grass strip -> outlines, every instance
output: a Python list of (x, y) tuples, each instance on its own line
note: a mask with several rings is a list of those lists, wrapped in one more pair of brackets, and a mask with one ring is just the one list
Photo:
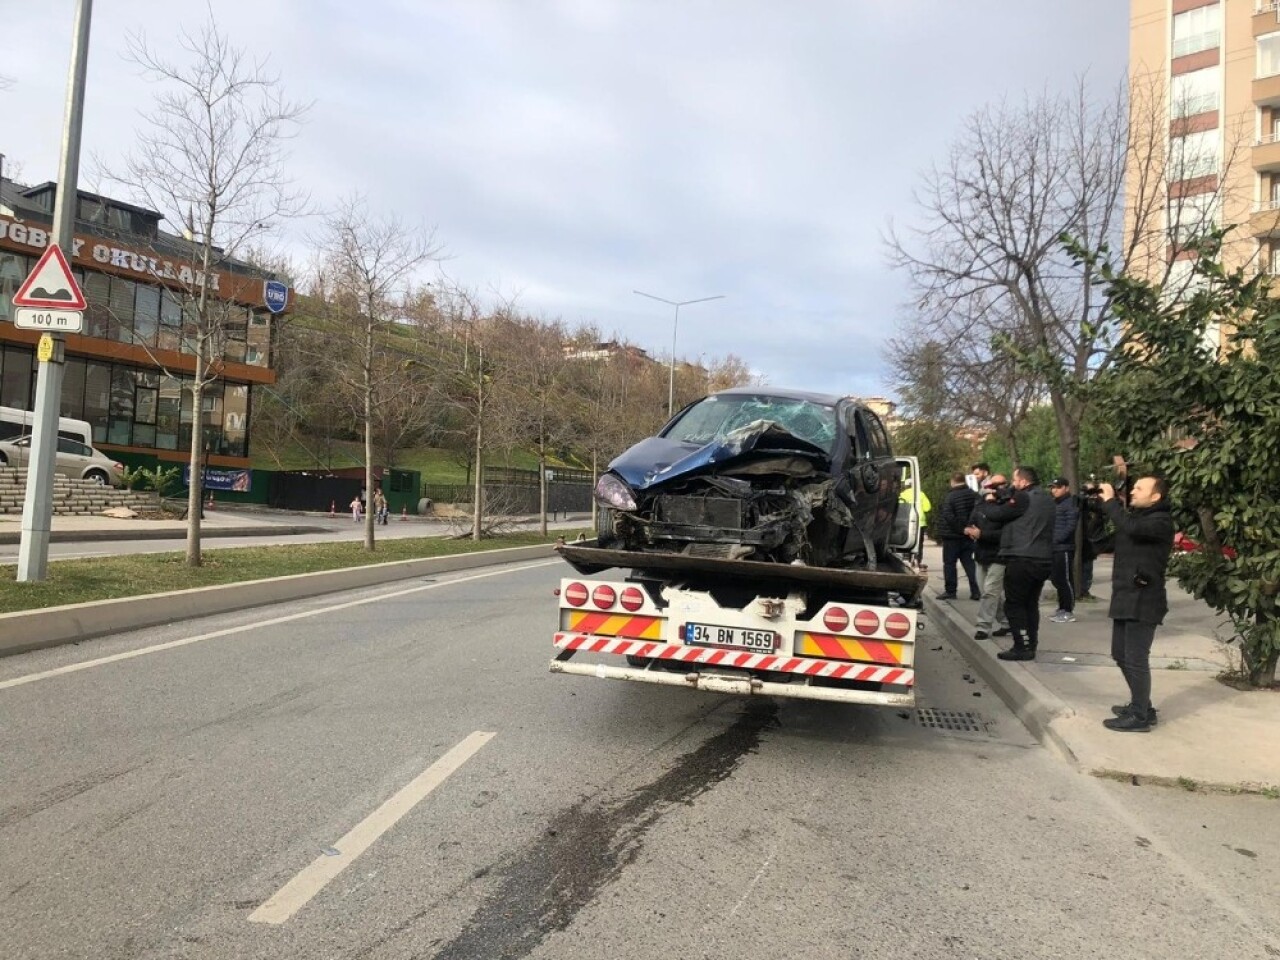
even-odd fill
[(188, 567), (181, 552), (141, 554), (51, 561), (47, 580), (33, 583), (16, 581), (16, 566), (0, 567), (0, 613), (127, 597), (412, 559), (463, 554), (506, 548), (554, 543), (559, 534), (572, 539), (578, 531), (558, 531), (548, 539), (533, 533), (517, 533), (479, 541), (436, 538), (390, 539), (378, 542), (375, 552), (366, 552), (360, 541), (243, 547), (204, 550), (202, 567)]

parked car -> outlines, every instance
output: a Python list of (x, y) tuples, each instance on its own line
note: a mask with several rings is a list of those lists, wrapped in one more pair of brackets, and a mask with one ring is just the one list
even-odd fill
[[(55, 469), (56, 474), (71, 479), (92, 481), (103, 485), (118, 486), (123, 483), (124, 466), (90, 445), (60, 436), (58, 436)], [(29, 464), (31, 439), (30, 435), (10, 441), (0, 441), (0, 466), (25, 467)]]
[(872, 563), (885, 557), (899, 502), (900, 474), (885, 429), (875, 413), (854, 399), (824, 394), (767, 388), (737, 388), (702, 398), (678, 413), (656, 436), (640, 442), (615, 459), (597, 483), (596, 498), (607, 510), (601, 522), (600, 545), (640, 551), (682, 552), (690, 555), (836, 566)]

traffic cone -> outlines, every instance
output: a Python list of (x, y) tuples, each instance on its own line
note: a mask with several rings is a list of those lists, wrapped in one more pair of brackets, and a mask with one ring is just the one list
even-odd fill
[(331, 500), (331, 504), (330, 515), (331, 518), (336, 518), (336, 501)]
[(407, 520), (407, 505), (402, 505), (402, 513), (401, 520), (402, 522)]

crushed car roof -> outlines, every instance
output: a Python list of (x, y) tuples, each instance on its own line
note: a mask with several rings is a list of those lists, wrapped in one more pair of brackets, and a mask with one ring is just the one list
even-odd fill
[(753, 387), (747, 386), (718, 391), (710, 396), (762, 396), (788, 400), (805, 401), (819, 404), (834, 405), (854, 398), (837, 395), (785, 388), (769, 387), (771, 386)]

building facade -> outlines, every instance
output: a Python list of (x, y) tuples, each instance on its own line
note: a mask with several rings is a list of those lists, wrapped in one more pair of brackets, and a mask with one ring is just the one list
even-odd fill
[(1223, 253), (1225, 265), (1280, 275), (1280, 4), (1271, 0), (1131, 0), (1130, 62), (1129, 75), (1133, 115), (1130, 134), (1141, 145), (1141, 129), (1149, 122), (1162, 134), (1153, 150), (1132, 152), (1127, 179), (1126, 236), (1135, 237), (1145, 185), (1159, 182), (1163, 187), (1161, 222), (1141, 251), (1145, 274), (1165, 269), (1174, 285), (1189, 276), (1192, 253), (1181, 246), (1188, 238), (1208, 226), (1231, 227)]
[[(195, 413), (189, 386), (195, 370), (195, 329), (187, 304), (201, 289), (215, 301), (225, 328), (217, 381), (205, 387), (201, 412), (209, 467), (248, 468), (254, 388), (275, 382), (271, 362), (273, 318), (293, 300), (289, 290), (281, 303), (279, 284), (274, 282), (269, 306), (267, 284), (275, 278), (248, 264), (223, 257), (205, 277), (192, 263), (193, 243), (160, 229), (160, 213), (81, 191), (78, 197), (74, 250), (64, 251), (88, 303), (83, 333), (66, 335), (66, 363), (61, 395), (61, 414), (90, 422), (96, 447), (134, 465), (187, 462)], [(32, 410), (35, 395), (37, 331), (15, 329), (11, 299), (49, 242), (56, 183), (27, 187), (0, 179), (0, 405)]]

